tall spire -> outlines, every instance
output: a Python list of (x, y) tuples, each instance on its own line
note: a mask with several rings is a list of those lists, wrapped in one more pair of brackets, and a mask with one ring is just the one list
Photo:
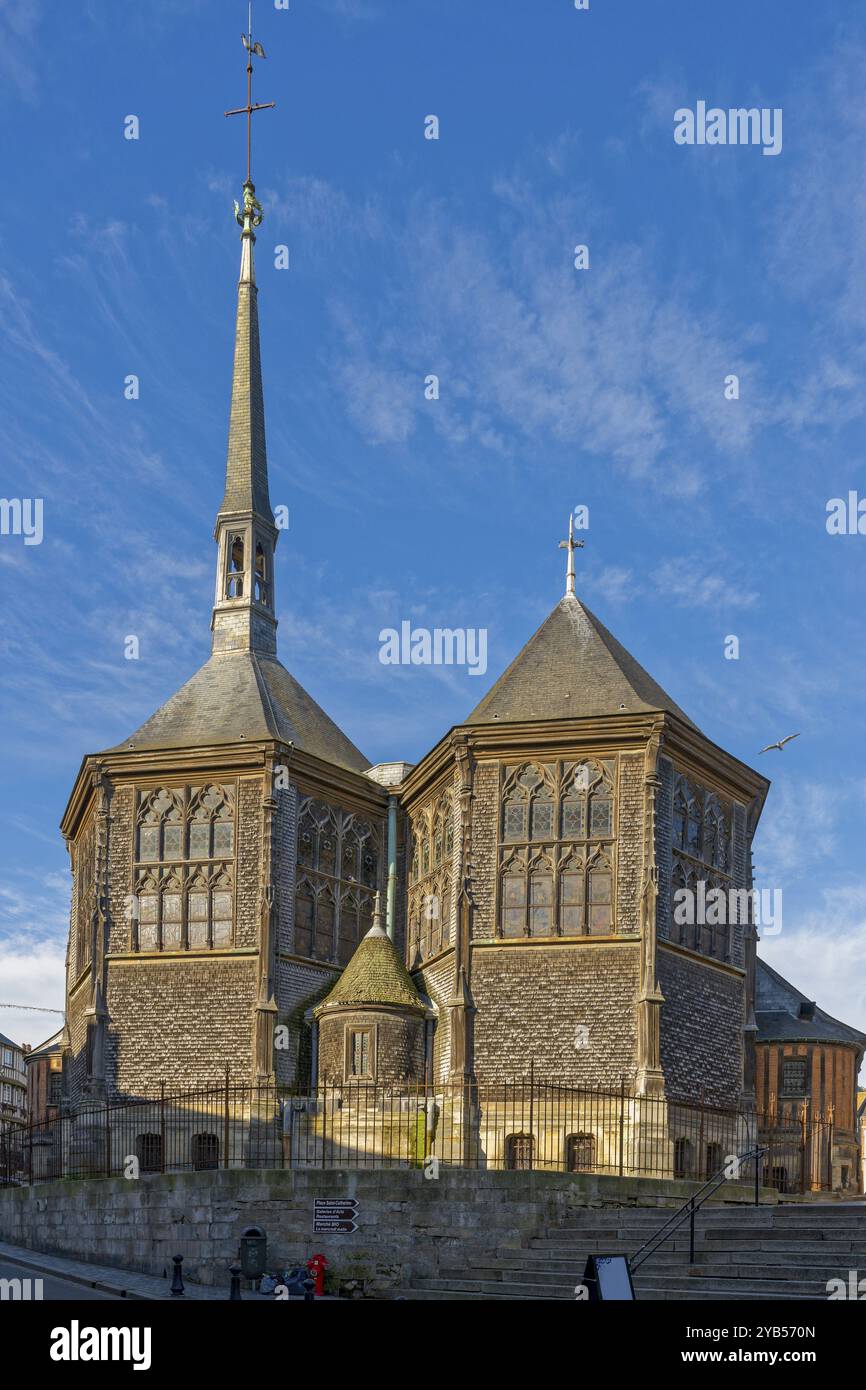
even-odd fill
[(224, 114), (247, 114), (247, 178), (243, 186), (243, 206), (235, 202), (235, 217), (241, 229), (241, 255), (225, 489), (214, 532), (218, 547), (215, 601), (212, 623), (214, 652), (249, 650), (271, 655), (276, 653), (276, 626), (273, 574), (274, 550), (278, 536), (269, 497), (256, 282), (254, 264), (255, 231), (264, 216), (251, 179), (251, 125), (253, 112), (272, 107), (274, 103), (252, 104), (252, 54), (265, 58), (263, 47), (252, 40), (250, 12), (250, 31), (242, 36), (247, 55), (248, 105)]

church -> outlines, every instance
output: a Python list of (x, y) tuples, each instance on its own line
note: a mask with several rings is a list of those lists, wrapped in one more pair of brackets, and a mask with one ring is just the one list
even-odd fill
[(677, 924), (673, 894), (701, 883), (728, 891), (752, 888), (751, 843), (769, 783), (706, 737), (576, 595), (571, 537), (565, 594), (483, 699), (418, 762), (371, 763), (280, 662), (277, 652), (277, 528), (270, 503), (254, 248), (262, 211), (248, 179), (238, 217), (241, 246), (225, 487), (215, 522), (216, 556), (211, 655), (201, 669), (121, 744), (84, 758), (62, 822), (73, 874), (64, 1047), (65, 1090), (70, 1104), (221, 1081), (228, 1066), (236, 1081), (269, 1079), (295, 1089), (359, 1078), (384, 1083), (499, 1082), (528, 1073), (575, 1085), (627, 1086), (631, 1092), (734, 1106), (755, 1102), (755, 932), (750, 920)]

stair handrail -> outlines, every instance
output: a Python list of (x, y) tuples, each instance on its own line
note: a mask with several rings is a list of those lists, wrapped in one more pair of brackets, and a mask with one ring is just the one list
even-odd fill
[[(729, 1159), (679, 1208), (672, 1215), (635, 1253), (629, 1260), (629, 1267), (632, 1273), (652, 1255), (676, 1232), (686, 1219), (690, 1219), (690, 1263), (694, 1263), (695, 1231), (695, 1213), (724, 1183), (731, 1180), (727, 1171), (730, 1165)], [(746, 1162), (755, 1159), (755, 1206), (759, 1205), (759, 1159), (769, 1151), (767, 1146), (756, 1146), (737, 1156), (738, 1169)]]

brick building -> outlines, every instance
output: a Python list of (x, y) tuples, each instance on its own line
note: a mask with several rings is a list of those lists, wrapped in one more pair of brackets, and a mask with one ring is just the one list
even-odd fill
[[(67, 1103), (219, 1081), (225, 1075), (305, 1086), (320, 1078), (496, 1082), (528, 1072), (574, 1084), (623, 1084), (640, 1094), (732, 1105), (755, 1101), (755, 932), (746, 914), (680, 914), (676, 902), (713, 892), (724, 902), (751, 889), (751, 842), (769, 783), (707, 738), (575, 595), (571, 547), (565, 596), (478, 706), (415, 766), (396, 761), (373, 766), (281, 664), (276, 653), (275, 553), (279, 535), (269, 497), (253, 246), (262, 211), (248, 182), (241, 211), (241, 258), (225, 491), (216, 519), (217, 558), (211, 658), (123, 743), (84, 759), (62, 822), (73, 874), (63, 1055)], [(385, 901), (384, 928), (372, 922), (376, 891)]]

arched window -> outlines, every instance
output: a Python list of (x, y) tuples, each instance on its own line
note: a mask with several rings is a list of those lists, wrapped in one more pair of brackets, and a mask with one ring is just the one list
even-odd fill
[(502, 900), (503, 904), (501, 914), (502, 934), (507, 937), (516, 937), (524, 935), (526, 931), (527, 891), (527, 875), (524, 855), (514, 853), (507, 862), (502, 878)]
[(353, 955), (359, 940), (359, 922), (360, 904), (357, 892), (349, 892), (341, 895), (337, 952), (337, 963), (342, 966), (346, 965)]
[(553, 933), (553, 875), (552, 864), (547, 856), (543, 856), (533, 862), (530, 870), (529, 885), (530, 911), (530, 934), (534, 936), (547, 936)]
[(325, 886), (319, 889), (316, 900), (314, 954), (317, 959), (330, 962), (334, 957), (335, 903), (331, 887)]
[(560, 909), (559, 918), (561, 935), (580, 935), (585, 933), (585, 887), (586, 867), (582, 855), (573, 852), (564, 862), (560, 872)]
[(267, 560), (264, 549), (260, 541), (256, 543), (255, 587), (254, 594), (256, 600), (267, 605), (270, 601), (270, 591)]
[(230, 599), (243, 597), (244, 589), (245, 547), (243, 534), (236, 534), (229, 535), (227, 546), (227, 561), (226, 598)]
[(689, 897), (683, 896), (689, 892), (689, 874), (685, 866), (680, 861), (675, 860), (672, 875), (671, 928), (671, 938), (676, 944), (689, 945), (689, 928), (694, 919), (693, 904), (693, 895)]
[(590, 934), (599, 935), (609, 934), (612, 929), (612, 873), (610, 860), (606, 854), (598, 850), (589, 863), (588, 885), (589, 895), (588, 930)]
[(297, 954), (308, 957), (312, 955), (313, 927), (315, 908), (313, 893), (308, 882), (304, 879), (298, 886), (295, 902), (295, 938), (294, 947)]
[(453, 849), (453, 825), (454, 805), (452, 791), (446, 791), (430, 804), (416, 812), (411, 824), (411, 877), (409, 899), (409, 914), (410, 930), (408, 957), (410, 969), (440, 951), (450, 940), (450, 926), (443, 913), (450, 910)]
[(708, 1180), (716, 1175), (722, 1167), (724, 1160), (722, 1145), (717, 1142), (711, 1142), (706, 1144), (706, 1152), (704, 1178)]

